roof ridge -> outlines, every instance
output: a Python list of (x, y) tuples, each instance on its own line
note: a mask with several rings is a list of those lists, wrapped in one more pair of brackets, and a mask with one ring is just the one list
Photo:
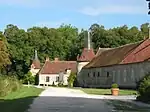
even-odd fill
[(120, 46), (108, 49), (108, 50), (103, 51), (103, 52), (107, 51), (111, 51), (112, 50), (117, 49), (131, 45), (139, 43), (140, 44), (144, 41), (138, 41), (140, 42), (131, 43)]
[(52, 62), (67, 62), (65, 63), (72, 62), (77, 62), (75, 61), (49, 61)]
[(143, 40), (141, 41), (136, 42), (123, 45), (116, 47), (114, 48), (119, 48), (124, 47), (130, 45), (136, 44), (139, 43), (139, 45), (142, 41), (143, 43)]
[(42, 73), (43, 70), (47, 62), (48, 62), (50, 61), (45, 61), (45, 62), (40, 71), (39, 70), (39, 74)]

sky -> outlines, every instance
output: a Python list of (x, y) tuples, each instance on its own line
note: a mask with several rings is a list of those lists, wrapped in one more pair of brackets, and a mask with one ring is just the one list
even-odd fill
[(45, 27), (43, 26), (51, 27), (49, 28), (54, 27), (54, 28), (58, 27), (62, 24), (70, 24), (81, 29), (81, 28), (88, 29), (92, 24), (97, 23), (106, 27), (104, 28), (111, 28), (120, 26), (124, 25), (128, 25), (130, 27), (135, 26), (140, 27), (141, 24), (148, 22), (150, 22), (150, 15), (146, 14), (148, 13), (148, 3), (144, 0), (0, 0), (0, 30), (4, 30), (8, 24), (12, 24), (16, 25), (20, 28), (27, 29), (36, 26)]

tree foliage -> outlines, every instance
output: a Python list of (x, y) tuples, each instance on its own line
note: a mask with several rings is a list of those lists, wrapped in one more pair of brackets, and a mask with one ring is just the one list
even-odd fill
[(23, 83), (25, 84), (29, 84), (27, 83), (31, 84), (35, 84), (35, 77), (34, 75), (33, 77), (31, 72), (29, 72), (26, 74), (25, 75), (23, 79)]
[(150, 104), (150, 73), (146, 75), (140, 82), (139, 88), (138, 89), (139, 95), (137, 99), (145, 102), (149, 102)]
[[(4, 33), (0, 33), (0, 39), (3, 39), (0, 44), (0, 68), (2, 68), (2, 66), (8, 65), (9, 60), (10, 58), (11, 63), (12, 64), (5, 69), (7, 75), (8, 74), (17, 75), (19, 79), (23, 79), (25, 73), (26, 75), (29, 70), (30, 65), (34, 56), (34, 50), (38, 50), (38, 56), (41, 62), (43, 63), (45, 59), (46, 56), (49, 56), (52, 61), (55, 57), (59, 57), (62, 60), (72, 60), (76, 61), (76, 59), (77, 55), (81, 53), (83, 48), (83, 47), (87, 47), (87, 45), (84, 40), (87, 36), (87, 30), (82, 29), (79, 33), (79, 29), (71, 25), (61, 25), (59, 28), (35, 27), (30, 28), (26, 31), (17, 27), (17, 26), (10, 24), (9, 24), (4, 31)], [(96, 24), (96, 23), (90, 26), (89, 30), (91, 31), (91, 35), (92, 45), (95, 51), (96, 52), (99, 47), (117, 47), (121, 45), (127, 44), (143, 40), (144, 38), (148, 37), (148, 23), (142, 24), (140, 28), (138, 28), (134, 26), (130, 28), (126, 25), (109, 29), (107, 29), (102, 25)]]
[(76, 79), (76, 73), (71, 73), (69, 77), (68, 78), (68, 83), (69, 87), (73, 87), (73, 85)]
[(1, 31), (0, 34), (0, 72), (1, 74), (1, 70), (7, 66), (9, 63), (10, 65), (9, 53), (7, 47), (7, 41), (5, 37), (3, 35)]

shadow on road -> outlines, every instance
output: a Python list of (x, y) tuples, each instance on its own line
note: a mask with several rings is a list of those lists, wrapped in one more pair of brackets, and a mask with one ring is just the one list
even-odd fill
[(31, 96), (33, 97), (28, 97), (17, 99), (10, 100), (6, 100), (0, 99), (0, 112), (26, 112), (24, 111), (28, 109), (30, 104), (32, 104), (32, 103), (34, 99), (35, 98), (38, 96)]
[[(0, 100), (0, 112), (27, 112), (28, 109), (28, 112), (115, 112), (150, 112), (150, 108), (142, 107), (140, 107), (134, 104), (128, 102), (115, 100), (110, 100), (92, 99), (83, 98), (65, 97), (40, 97), (36, 98), (36, 96), (34, 97), (27, 97), (19, 99), (9, 100)], [(33, 103), (33, 99), (35, 99), (34, 101)], [(30, 105), (31, 104), (33, 105)]]
[(107, 100), (107, 104), (114, 107), (114, 110), (112, 111), (117, 112), (150, 112), (150, 107), (145, 107), (144, 105), (144, 108), (141, 104), (141, 106), (134, 104), (130, 102), (117, 100)]

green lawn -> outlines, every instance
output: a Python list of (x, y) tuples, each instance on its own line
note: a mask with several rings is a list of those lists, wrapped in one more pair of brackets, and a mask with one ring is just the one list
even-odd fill
[(37, 97), (43, 90), (44, 89), (41, 89), (33, 87), (25, 87), (23, 86), (22, 88), (15, 92), (13, 92), (10, 94), (4, 97), (1, 97), (0, 100), (0, 111), (3, 112), (26, 112), (24, 111), (28, 109), (30, 104), (32, 103), (33, 99)]
[[(85, 88), (81, 88), (79, 89), (88, 94), (102, 95), (111, 95), (111, 90), (109, 89), (99, 89)], [(119, 95), (133, 95), (137, 94), (137, 91), (133, 90), (119, 90)]]

